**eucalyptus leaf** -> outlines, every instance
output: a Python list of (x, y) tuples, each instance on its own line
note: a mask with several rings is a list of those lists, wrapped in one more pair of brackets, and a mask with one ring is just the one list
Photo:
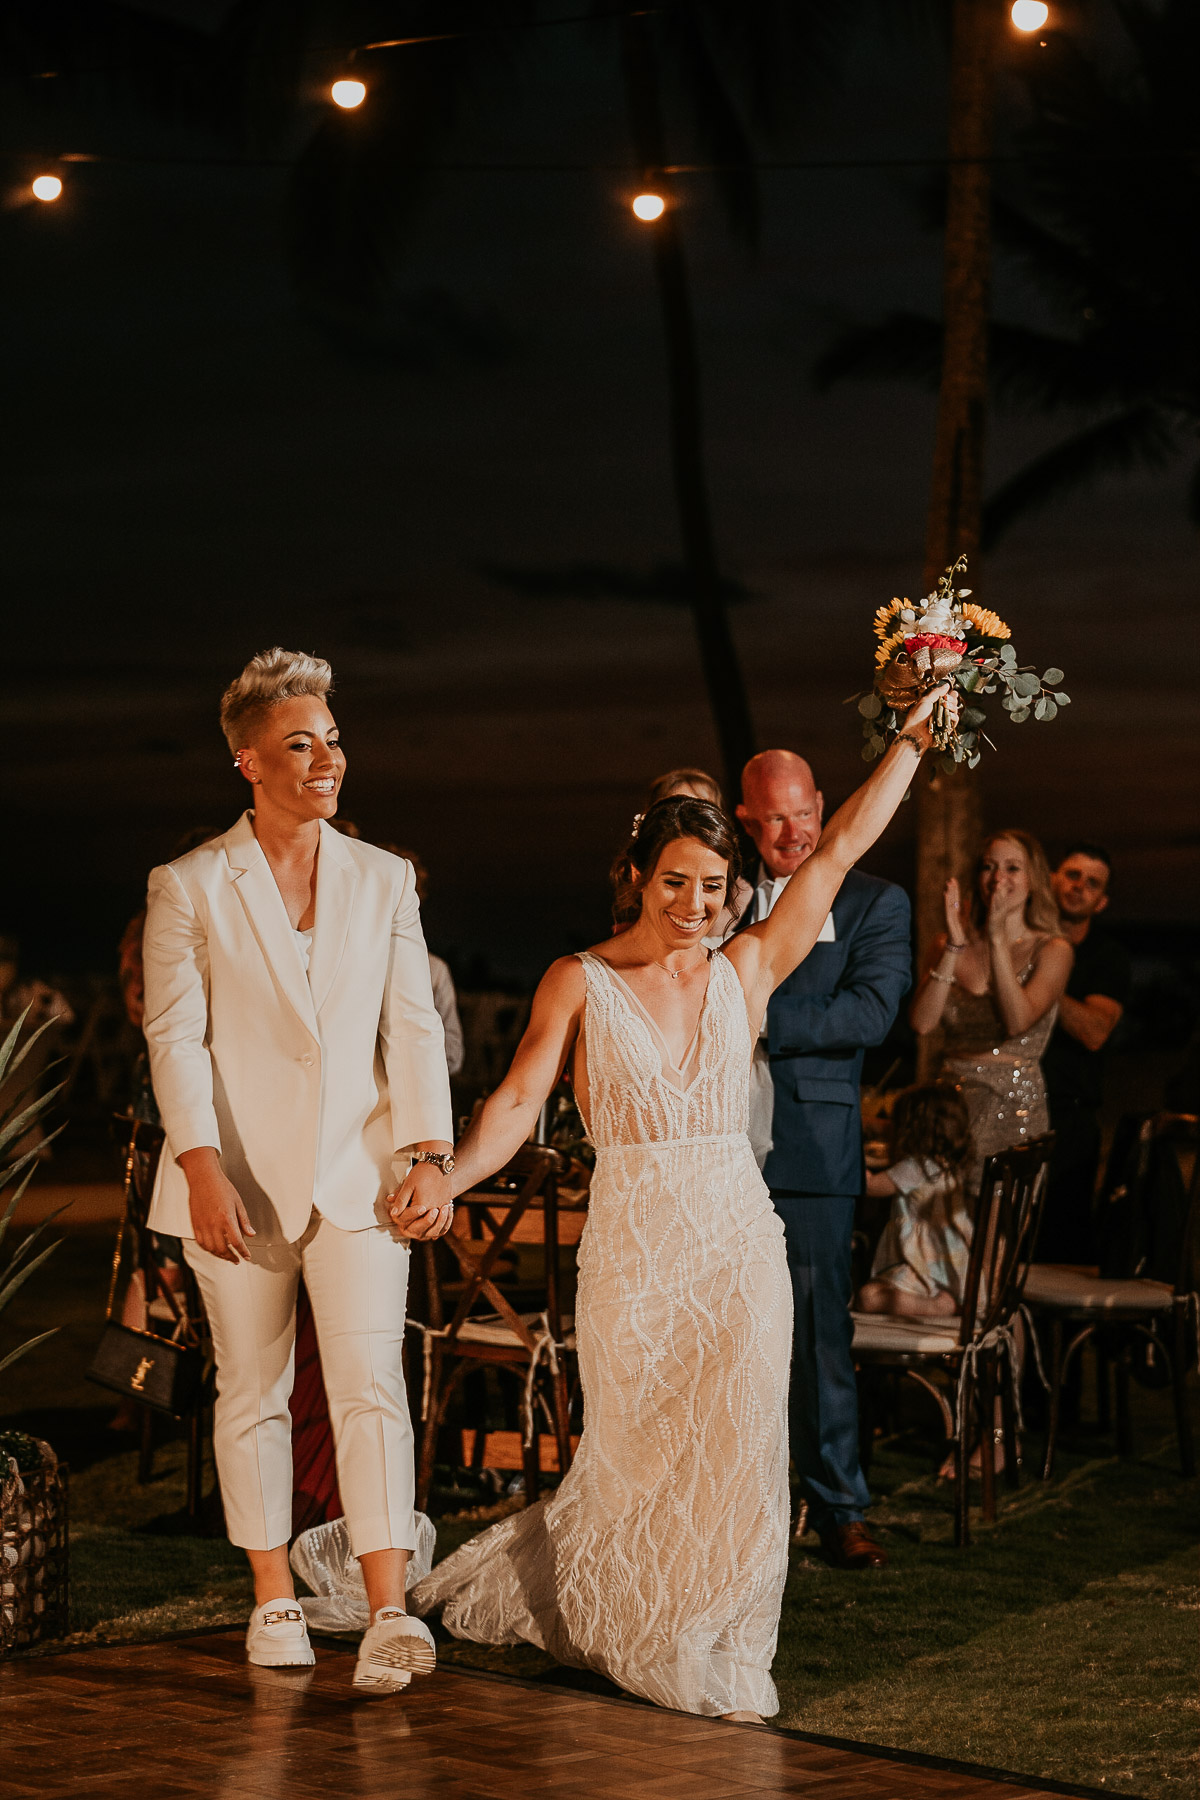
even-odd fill
[(1039, 677), (1035, 673), (1019, 672), (1012, 677), (1010, 685), (1014, 693), (1024, 698), (1031, 698), (1040, 692), (1041, 684)]
[(1049, 721), (1056, 717), (1058, 709), (1053, 699), (1048, 696), (1044, 695), (1038, 700), (1035, 710), (1035, 717), (1041, 721)]
[(1051, 668), (1046, 671), (1042, 678), (1044, 685), (1050, 685), (1057, 686), (1064, 678), (1064, 672), (1057, 668)]
[(982, 709), (975, 707), (966, 707), (960, 715), (960, 723), (968, 727), (976, 726), (985, 722), (986, 714)]
[(1015, 666), (1017, 659), (1017, 654), (1011, 643), (1005, 642), (1002, 646), (999, 653), (1000, 660), (1004, 665)]
[(866, 720), (872, 720), (876, 718), (882, 709), (882, 702), (879, 696), (873, 692), (865, 695), (858, 703), (858, 711)]
[(975, 750), (968, 759), (968, 767), (973, 769), (977, 766), (981, 759), (981, 751)]
[(1029, 718), (1030, 714), (1029, 707), (1018, 710), (1012, 711), (1011, 718), (1014, 723), (1019, 723), (1023, 722)]
[(1062, 706), (1070, 704), (1070, 697), (1065, 693), (1058, 691), (1054, 696), (1057, 706)]
[(867, 762), (874, 761), (878, 753), (875, 748), (873, 742), (864, 743), (861, 753), (862, 759)]

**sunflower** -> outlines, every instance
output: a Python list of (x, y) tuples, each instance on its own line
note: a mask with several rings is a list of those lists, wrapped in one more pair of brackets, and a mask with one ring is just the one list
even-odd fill
[(901, 609), (913, 610), (908, 599), (894, 598), (889, 605), (877, 609), (874, 622), (874, 629), (878, 637), (885, 638), (893, 630)]
[(962, 603), (961, 609), (965, 618), (981, 636), (1003, 640), (1009, 639), (1011, 635), (1010, 628), (993, 612), (970, 602)]
[(898, 651), (902, 648), (905, 637), (910, 633), (910, 627), (905, 625), (883, 638), (877, 650), (876, 657), (876, 668), (883, 668)]

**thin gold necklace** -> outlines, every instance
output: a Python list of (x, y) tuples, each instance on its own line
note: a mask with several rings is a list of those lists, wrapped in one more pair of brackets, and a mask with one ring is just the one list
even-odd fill
[(686, 973), (687, 969), (673, 970), (654, 959), (650, 959), (654, 964), (665, 972), (673, 980), (678, 980), (682, 974)]

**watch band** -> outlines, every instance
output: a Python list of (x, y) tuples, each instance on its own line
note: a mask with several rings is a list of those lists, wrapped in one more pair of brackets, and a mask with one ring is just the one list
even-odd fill
[(420, 1150), (411, 1151), (411, 1160), (414, 1164), (420, 1162), (436, 1165), (445, 1176), (453, 1173), (455, 1166), (455, 1160), (452, 1152), (435, 1152)]

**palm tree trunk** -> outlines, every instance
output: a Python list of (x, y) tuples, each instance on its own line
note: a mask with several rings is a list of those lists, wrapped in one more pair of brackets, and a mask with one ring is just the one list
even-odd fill
[(682, 236), (663, 171), (667, 161), (656, 64), (648, 17), (628, 17), (622, 27), (623, 68), (635, 151), (648, 185), (668, 199), (666, 210), (650, 229), (667, 356), (673, 469), (683, 555), (703, 674), (722, 755), (726, 792), (732, 803), (739, 793), (741, 769), (756, 747), (744, 680), (721, 587), (704, 463), (700, 368)]
[[(951, 53), (948, 188), (944, 254), (944, 347), (925, 549), (925, 591), (929, 591), (945, 568), (964, 552), (970, 557), (970, 586), (978, 592), (987, 378), (987, 326), (990, 273), (990, 157), (995, 73), (1005, 10), (994, 0), (954, 0)], [(933, 938), (944, 926), (943, 889), (951, 875), (965, 883), (981, 832), (982, 807), (979, 774), (959, 765), (951, 773), (936, 767), (931, 779), (919, 781), (917, 797), (917, 955), (923, 959)], [(937, 1046), (925, 1038), (921, 1044), (921, 1074), (930, 1073)]]

